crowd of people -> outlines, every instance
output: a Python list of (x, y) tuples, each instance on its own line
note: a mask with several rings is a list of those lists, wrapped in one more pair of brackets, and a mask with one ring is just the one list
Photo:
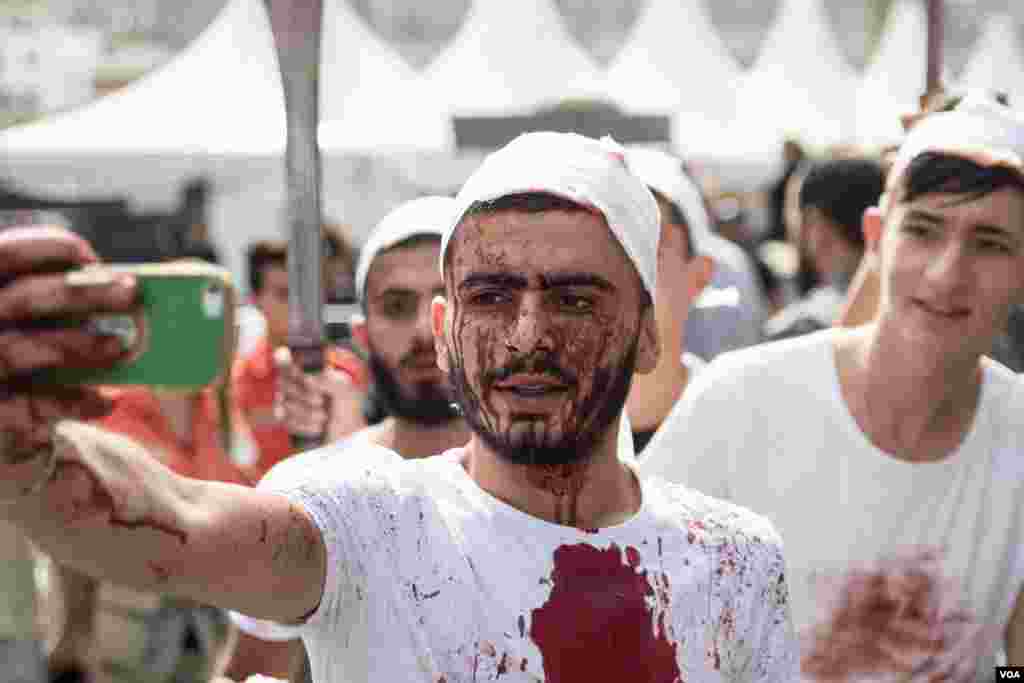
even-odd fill
[[(397, 206), (375, 226), (354, 263), (332, 263), (325, 287), (352, 288), (359, 306), (347, 343), (328, 348), (324, 372), (306, 375), (289, 358), (287, 245), (262, 241), (248, 250), (249, 291), (263, 328), (219, 384), (186, 395), (153, 389), (41, 385), (31, 380), (39, 368), (109, 365), (127, 349), (92, 329), (36, 325), (40, 319), (134, 309), (137, 283), (127, 276), (81, 282), (63, 271), (98, 260), (88, 243), (61, 227), (18, 227), (0, 231), (0, 657), (0, 681), (22, 682), (405, 681), (690, 681), (991, 680), (996, 664), (1024, 666), (1024, 422), (1024, 388), (1017, 374), (1024, 345), (1014, 325), (1024, 298), (1024, 115), (992, 96), (972, 93), (907, 120), (903, 144), (884, 154), (808, 159), (792, 153), (776, 192), (778, 226), (768, 237), (789, 242), (803, 264), (794, 296), (771, 290), (753, 244), (732, 241), (684, 159), (569, 133), (526, 133), (486, 157), (454, 197), (424, 196)], [(292, 435), (322, 439), (325, 447), (296, 454)], [(52, 632), (38, 631), (42, 611)]]

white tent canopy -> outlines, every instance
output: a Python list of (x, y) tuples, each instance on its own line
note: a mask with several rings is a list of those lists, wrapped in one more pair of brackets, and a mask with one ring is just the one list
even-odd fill
[(1012, 17), (1006, 14), (995, 14), (986, 21), (981, 35), (976, 44), (976, 49), (968, 60), (959, 83), (960, 87), (966, 89), (982, 89), (1005, 92), (1010, 95), (1011, 101), (1019, 103), (1019, 99), (1024, 93), (1024, 62), (1018, 49), (1015, 27)]
[(180, 55), (133, 84), (79, 109), (46, 120), (10, 130), (0, 136), (0, 151), (14, 157), (24, 153), (72, 155), (81, 154), (203, 154), (268, 153), (283, 148), (284, 120), (281, 90), (266, 14), (258, 0), (231, 1), (208, 29)]
[(779, 13), (779, 18), (766, 38), (760, 53), (751, 70), (744, 79), (738, 98), (733, 140), (739, 151), (765, 148), (776, 149), (783, 138), (793, 136), (810, 143), (822, 145), (842, 140), (852, 132), (855, 78), (852, 68), (845, 61), (820, 0), (786, 0)]
[(475, 0), (463, 25), (452, 42), (425, 71), (424, 78), (428, 90), (444, 98), (450, 112), (461, 114), (477, 114), (526, 113), (540, 106), (552, 104), (566, 97), (598, 94), (593, 90), (602, 79), (593, 61), (572, 39), (551, 0)]
[(893, 5), (876, 53), (868, 65), (857, 93), (856, 108), (856, 139), (863, 144), (884, 144), (897, 141), (903, 133), (898, 116), (918, 109), (918, 98), (925, 88), (925, 70), (927, 59), (927, 20), (923, 3), (918, 0), (897, 0)]
[[(899, 139), (899, 114), (913, 110), (923, 89), (926, 45), (925, 11), (921, 0), (895, 0), (875, 57), (860, 77), (844, 62), (820, 0), (786, 0), (753, 68), (745, 74), (723, 44), (708, 15), (706, 0), (648, 0), (619, 53), (603, 70), (571, 36), (553, 0), (474, 0), (458, 33), (423, 72), (414, 70), (354, 12), (348, 0), (325, 0), (321, 74), (321, 145), (324, 152), (324, 201), (327, 212), (356, 226), (357, 238), (396, 201), (433, 184), (448, 187), (465, 168), (453, 152), (452, 115), (524, 113), (571, 97), (596, 97), (618, 103), (626, 112), (672, 115), (674, 144), (691, 157), (718, 157), (762, 168), (775, 161), (780, 136), (794, 134), (817, 145), (851, 139), (874, 145)], [(150, 209), (170, 207), (183, 180), (200, 174), (212, 178), (215, 189), (212, 228), (226, 255), (253, 236), (279, 234), (284, 188), (281, 158), (284, 136), (284, 108), (267, 16), (261, 0), (230, 0), (218, 17), (184, 52), (143, 79), (75, 111), (0, 132), (0, 177), (13, 178), (22, 190), (65, 197), (128, 196)], [(961, 84), (1014, 91), (1024, 80), (1024, 67), (1010, 18), (1002, 14), (989, 20)]]
[(701, 0), (650, 0), (621, 51), (609, 66), (606, 80), (609, 97), (627, 111), (649, 113), (675, 112), (674, 136), (678, 145), (688, 152), (706, 154), (718, 148), (735, 114), (735, 93), (741, 74), (739, 66), (718, 36)]
[(452, 141), (451, 124), (441, 91), (430, 88), (396, 51), (375, 35), (345, 0), (325, 0), (322, 42), (320, 142), (325, 151), (389, 151), (397, 149), (449, 149)]

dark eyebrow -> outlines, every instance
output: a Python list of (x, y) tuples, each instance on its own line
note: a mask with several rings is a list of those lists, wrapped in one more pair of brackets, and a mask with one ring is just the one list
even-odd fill
[(528, 281), (526, 277), (509, 273), (493, 272), (471, 272), (458, 285), (459, 290), (476, 287), (488, 286), (489, 287), (498, 287), (508, 289), (523, 289), (527, 287)]
[[(609, 292), (616, 292), (615, 286), (601, 276), (592, 273), (571, 271), (547, 274), (540, 277), (541, 283), (541, 289), (550, 289), (562, 287), (593, 287)], [(515, 274), (498, 272), (472, 272), (466, 276), (458, 286), (459, 290), (476, 287), (497, 287), (507, 289), (525, 289), (530, 284), (525, 276)]]
[(617, 290), (609, 281), (593, 273), (581, 272), (567, 272), (563, 273), (557, 273), (541, 276), (541, 285), (543, 289), (578, 286), (583, 287), (592, 287), (609, 292), (613, 292)]
[(1007, 229), (997, 225), (985, 223), (975, 224), (973, 231), (986, 236), (992, 236), (1001, 237), (1015, 242), (1019, 240), (1019, 236)]
[(924, 221), (938, 226), (944, 222), (943, 218), (939, 215), (928, 212), (918, 209), (912, 209), (907, 212), (906, 219)]
[(417, 296), (418, 294), (415, 290), (403, 287), (393, 286), (394, 287), (389, 287), (375, 294), (371, 300), (378, 301), (389, 298)]

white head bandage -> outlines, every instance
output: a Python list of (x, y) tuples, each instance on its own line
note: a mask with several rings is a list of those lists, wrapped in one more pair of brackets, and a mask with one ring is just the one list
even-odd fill
[(488, 156), (466, 182), (457, 196), (458, 209), (443, 237), (441, 255), (441, 267), (443, 272), (446, 250), (466, 211), (477, 202), (492, 201), (511, 195), (527, 193), (543, 193), (555, 195), (597, 210), (602, 214), (612, 233), (622, 246), (638, 272), (644, 287), (653, 299), (656, 281), (658, 240), (660, 228), (657, 204), (643, 182), (629, 171), (625, 162), (625, 149), (609, 138), (598, 140), (571, 133), (536, 132), (522, 135)]
[(627, 151), (627, 164), (630, 170), (646, 185), (661, 194), (678, 208), (686, 222), (695, 247), (698, 252), (704, 251), (706, 241), (712, 233), (710, 220), (700, 191), (685, 171), (681, 160), (671, 155), (657, 150), (636, 148)]
[(412, 237), (422, 235), (434, 235), (440, 238), (449, 227), (455, 215), (456, 202), (453, 198), (440, 196), (426, 196), (403, 203), (390, 212), (378, 223), (361, 249), (355, 275), (357, 298), (363, 302), (366, 292), (366, 283), (374, 258), (380, 253)]
[(888, 176), (886, 196), (883, 203), (892, 199), (889, 195), (897, 188), (910, 163), (919, 155), (927, 151), (964, 158), (981, 166), (1007, 168), (1024, 175), (1024, 115), (980, 93), (967, 95), (954, 110), (927, 115), (912, 128), (898, 150)]

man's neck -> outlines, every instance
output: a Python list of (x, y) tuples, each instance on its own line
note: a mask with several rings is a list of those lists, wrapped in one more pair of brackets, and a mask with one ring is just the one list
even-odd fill
[(470, 441), (463, 464), (471, 478), (485, 491), (525, 513), (549, 522), (584, 529), (594, 529), (621, 524), (636, 514), (641, 504), (640, 486), (634, 473), (619, 460), (616, 450), (617, 424), (592, 455), (584, 461), (569, 465), (547, 466), (513, 464), (502, 458), (475, 436)]
[(977, 409), (981, 385), (980, 358), (968, 356), (957, 358), (932, 356), (923, 348), (908, 349), (905, 342), (876, 323), (844, 333), (836, 343), (835, 356), (843, 398), (859, 426), (873, 444), (895, 458), (910, 461), (934, 461), (943, 459), (955, 451), (968, 433)]
[(461, 418), (452, 420), (440, 425), (426, 426), (390, 416), (371, 429), (369, 437), (372, 443), (391, 449), (406, 459), (413, 459), (433, 456), (450, 449), (466, 445), (470, 438), (470, 432)]

